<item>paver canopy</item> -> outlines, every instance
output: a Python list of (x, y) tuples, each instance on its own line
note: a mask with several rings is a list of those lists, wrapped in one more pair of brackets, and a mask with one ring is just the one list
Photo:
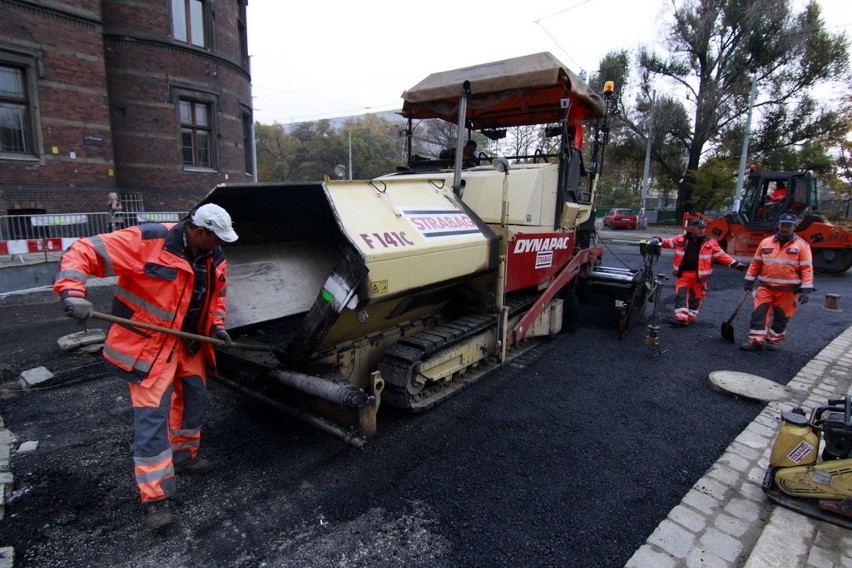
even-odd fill
[(469, 80), (471, 96), (467, 107), (466, 124), (473, 129), (496, 128), (560, 122), (562, 110), (560, 104), (561, 99), (571, 100), (568, 120), (587, 120), (603, 116), (605, 108), (603, 98), (592, 91), (584, 81), (548, 52), (543, 52), (516, 58), (431, 74), (412, 88), (401, 94), (404, 100), (402, 116), (413, 119), (439, 118), (456, 124), (458, 118), (458, 105), (464, 82)]

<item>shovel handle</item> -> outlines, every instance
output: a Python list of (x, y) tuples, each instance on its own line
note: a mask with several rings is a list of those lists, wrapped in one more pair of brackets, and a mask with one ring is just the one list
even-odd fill
[[(138, 328), (156, 331), (188, 339), (212, 344), (216, 345), (227, 346), (227, 342), (220, 339), (178, 330), (141, 322), (135, 321), (110, 314), (94, 311), (91, 316), (95, 319), (111, 322)], [(272, 346), (254, 345), (232, 342), (229, 347), (249, 351), (263, 351), (268, 352), (273, 350)]]
[(746, 299), (751, 290), (745, 290), (735, 307), (734, 311), (726, 323), (729, 324), (733, 321), (740, 310)]

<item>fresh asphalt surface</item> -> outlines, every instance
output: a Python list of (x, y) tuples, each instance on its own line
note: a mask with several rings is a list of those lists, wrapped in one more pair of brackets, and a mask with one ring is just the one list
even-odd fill
[[(524, 354), (432, 411), (412, 416), (381, 408), (378, 435), (362, 450), (352, 449), (218, 384), (212, 384), (202, 453), (218, 465), (207, 477), (179, 477), (178, 524), (164, 535), (148, 535), (138, 508), (129, 460), (131, 415), (123, 382), (103, 375), (97, 363), (60, 374), (66, 386), (2, 398), (0, 412), (17, 443), (37, 439), (38, 450), (11, 456), (14, 481), (0, 526), (0, 546), (15, 547), (15, 566), (448, 566), (621, 566), (764, 405), (720, 394), (707, 386), (709, 372), (724, 369), (753, 373), (786, 384), (810, 358), (852, 323), (852, 312), (823, 311), (824, 293), (849, 294), (852, 273), (815, 279), (818, 290), (792, 321), (783, 352), (746, 352), (721, 339), (719, 329), (741, 294), (742, 273), (718, 265), (697, 324), (684, 330), (661, 325), (661, 350), (646, 346), (644, 324), (619, 341), (608, 302), (596, 297), (580, 308), (578, 326)], [(0, 298), (0, 350), (7, 380), (19, 370), (43, 364), (56, 371), (98, 360), (60, 354), (54, 340), (78, 329), (62, 312), (50, 292)], [(637, 248), (606, 239), (605, 265), (638, 268), (641, 263)], [(671, 280), (663, 292), (661, 315), (664, 323), (672, 314)], [(734, 322), (738, 340), (745, 340), (749, 303)], [(98, 309), (109, 309), (109, 289), (92, 292)], [(671, 253), (665, 250), (656, 272), (670, 273)], [(635, 231), (605, 234), (618, 240), (636, 239)]]

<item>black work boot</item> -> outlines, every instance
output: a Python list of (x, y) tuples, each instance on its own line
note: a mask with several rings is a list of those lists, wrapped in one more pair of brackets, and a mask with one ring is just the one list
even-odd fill
[(748, 341), (740, 345), (740, 349), (750, 351), (762, 350), (764, 344), (755, 342)]
[(158, 531), (168, 526), (174, 522), (174, 516), (168, 500), (162, 500), (145, 503), (144, 505), (146, 512), (146, 525), (149, 530), (154, 531)]
[(210, 472), (213, 468), (213, 464), (211, 461), (204, 458), (197, 458), (193, 460), (174, 465), (174, 470), (176, 473), (199, 474), (205, 474)]

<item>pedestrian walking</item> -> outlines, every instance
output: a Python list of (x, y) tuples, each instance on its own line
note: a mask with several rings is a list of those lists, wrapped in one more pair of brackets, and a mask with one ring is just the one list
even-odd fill
[(744, 290), (751, 290), (757, 284), (754, 294), (754, 307), (749, 326), (748, 341), (739, 346), (745, 350), (777, 350), (785, 338), (787, 326), (800, 304), (808, 303), (808, 294), (813, 293), (813, 275), (812, 252), (807, 242), (795, 234), (794, 230), (798, 220), (795, 214), (785, 213), (779, 216), (776, 234), (761, 240), (744, 280)]
[[(113, 315), (149, 324), (218, 338), (229, 344), (231, 340), (225, 328), (226, 304), (226, 260), (220, 244), (237, 240), (229, 214), (219, 205), (205, 204), (194, 210), (190, 216), (175, 224), (149, 223), (77, 240), (62, 256), (54, 287), (68, 316), (83, 322), (93, 315), (93, 305), (87, 298), (87, 277), (117, 276), (117, 284), (112, 307)], [(121, 325), (112, 325), (106, 337), (103, 356), (110, 370), (128, 382), (134, 417), (134, 438), (132, 454), (135, 477), (149, 529), (156, 530), (172, 523), (174, 519), (169, 503), (176, 490), (175, 473), (206, 473), (213, 467), (210, 461), (199, 457), (202, 417), (206, 408), (208, 372), (215, 374), (215, 353), (211, 344)]]
[(706, 223), (701, 219), (693, 219), (687, 222), (687, 231), (671, 238), (654, 237), (649, 244), (660, 243), (662, 247), (674, 249), (673, 272), (676, 276), (675, 289), (674, 316), (670, 324), (677, 327), (685, 327), (696, 321), (703, 300), (706, 296), (709, 278), (712, 274), (714, 262), (718, 262), (739, 270), (746, 270), (747, 264), (738, 261), (723, 251), (716, 240), (705, 235)]

